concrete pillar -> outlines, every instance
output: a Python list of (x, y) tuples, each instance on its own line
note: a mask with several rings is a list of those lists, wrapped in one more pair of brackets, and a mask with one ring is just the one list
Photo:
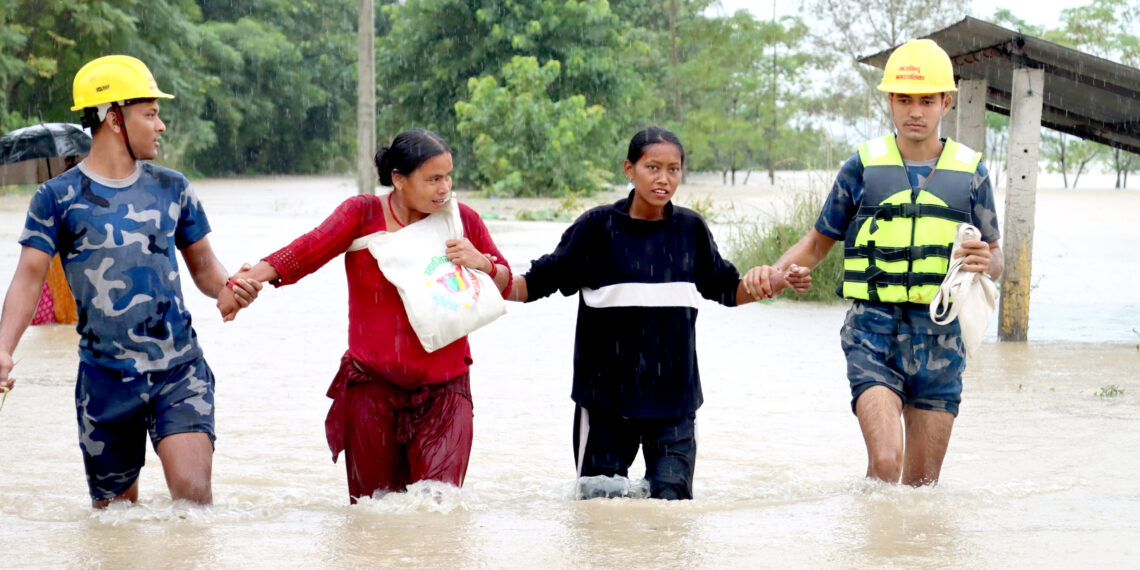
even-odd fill
[(1008, 176), (1002, 246), (1005, 264), (1002, 280), (999, 316), (999, 337), (1004, 341), (1025, 341), (1027, 337), (1032, 272), (1031, 267), (1038, 166), (1038, 152), (1042, 112), (1044, 71), (1040, 69), (1019, 68), (1014, 70), (1011, 100), (1009, 151), (1007, 172)]
[(951, 99), (952, 103), (950, 108), (946, 115), (942, 118), (940, 126), (940, 137), (945, 138), (951, 138), (955, 140), (959, 140), (957, 127), (958, 121), (958, 93), (953, 93)]
[(376, 116), (375, 53), (374, 0), (359, 0), (358, 29), (358, 67), (357, 146), (356, 177), (359, 194), (374, 194), (377, 178), (373, 161), (376, 150)]
[(987, 88), (985, 80), (961, 80), (958, 84), (958, 99), (957, 140), (976, 151), (985, 153), (985, 134), (986, 94)]

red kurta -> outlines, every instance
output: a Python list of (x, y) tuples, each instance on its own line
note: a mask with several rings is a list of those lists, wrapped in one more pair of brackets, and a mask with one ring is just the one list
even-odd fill
[[(345, 254), (349, 301), (349, 356), (399, 387), (408, 390), (449, 380), (467, 371), (472, 360), (466, 336), (432, 353), (427, 353), (414, 333), (396, 287), (385, 278), (371, 254), (366, 249)], [(266, 258), (280, 276), (279, 286), (294, 283), (346, 251), (355, 239), (386, 229), (381, 196), (361, 195), (346, 200), (319, 226)], [(466, 236), (479, 251), (496, 256), (500, 265), (508, 265), (476, 211), (463, 204), (458, 204)], [(509, 293), (509, 284), (502, 297)]]
[[(467, 372), (472, 361), (466, 336), (430, 354), (424, 350), (413, 330), (396, 287), (386, 279), (368, 250), (345, 253), (349, 300), (349, 348), (327, 395), (334, 400), (326, 421), (326, 434), (334, 461), (347, 445), (349, 489), (352, 500), (378, 489), (398, 490), (421, 478), (436, 479), (462, 486), (471, 444), (471, 407)], [(363, 195), (347, 199), (319, 226), (263, 260), (274, 266), (280, 277), (277, 286), (294, 283), (346, 251), (355, 239), (386, 229), (382, 197)], [(499, 265), (508, 265), (478, 214), (466, 205), (458, 204), (465, 235), (480, 252), (497, 256)], [(502, 297), (509, 295), (509, 284)]]

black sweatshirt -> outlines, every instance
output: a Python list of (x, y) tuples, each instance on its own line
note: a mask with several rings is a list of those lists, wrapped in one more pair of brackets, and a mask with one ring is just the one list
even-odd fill
[(685, 416), (703, 404), (695, 346), (695, 325), (699, 296), (734, 307), (740, 276), (735, 267), (721, 257), (707, 225), (697, 212), (667, 203), (663, 220), (650, 221), (631, 218), (629, 212), (630, 197), (587, 211), (566, 230), (554, 252), (534, 261), (526, 277), (529, 302), (560, 291), (565, 295), (580, 293), (574, 356), (573, 401), (587, 409), (602, 409), (632, 418), (668, 418)]

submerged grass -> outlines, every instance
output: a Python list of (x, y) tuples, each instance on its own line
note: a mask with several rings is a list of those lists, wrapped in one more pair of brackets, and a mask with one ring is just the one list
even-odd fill
[(1102, 398), (1111, 398), (1123, 395), (1126, 391), (1124, 389), (1114, 384), (1102, 386), (1098, 392), (1095, 395)]
[[(775, 263), (785, 251), (805, 236), (813, 226), (823, 205), (823, 198), (818, 192), (804, 191), (792, 195), (781, 215), (769, 215), (767, 221), (757, 223), (736, 225), (729, 237), (728, 256), (742, 273), (753, 266)], [(842, 254), (842, 243), (837, 243), (822, 262), (812, 272), (813, 282), (811, 287), (806, 293), (799, 295), (788, 289), (781, 296), (801, 301), (832, 302), (840, 300), (835, 291), (841, 280), (843, 259)]]

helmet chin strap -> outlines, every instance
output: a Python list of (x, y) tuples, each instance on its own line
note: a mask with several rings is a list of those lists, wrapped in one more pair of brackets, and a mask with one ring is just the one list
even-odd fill
[(138, 161), (131, 146), (121, 107), (118, 105), (112, 105), (111, 110), (115, 115), (120, 128), (120, 132), (129, 154), (133, 161)]

